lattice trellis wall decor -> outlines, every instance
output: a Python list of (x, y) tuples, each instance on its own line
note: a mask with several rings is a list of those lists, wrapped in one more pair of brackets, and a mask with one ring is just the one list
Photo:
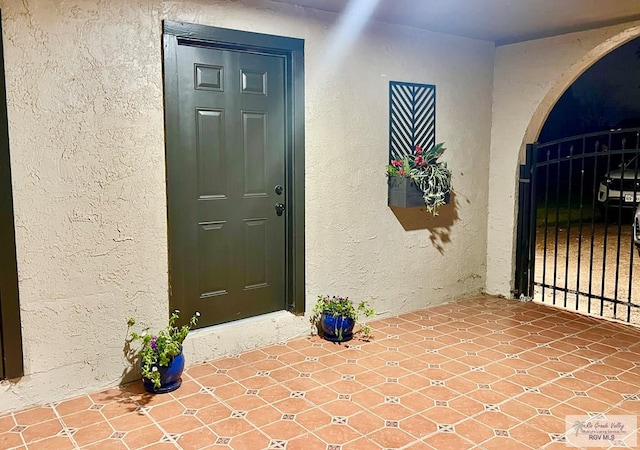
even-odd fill
[(389, 134), (389, 160), (398, 159), (413, 152), (415, 146), (419, 145), (424, 148), (429, 148), (435, 144), (435, 85), (390, 81), (389, 86), (390, 129)]

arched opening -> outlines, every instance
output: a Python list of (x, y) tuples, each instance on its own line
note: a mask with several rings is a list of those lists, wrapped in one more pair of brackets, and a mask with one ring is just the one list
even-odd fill
[[(632, 92), (620, 82), (635, 83), (633, 94), (640, 93), (640, 88), (630, 75), (630, 66), (640, 74), (640, 59), (637, 53), (639, 28), (633, 27), (596, 46), (569, 69), (546, 95), (533, 115), (525, 134), (521, 156), (521, 160), (516, 251), (516, 294), (522, 294), (541, 302), (628, 322), (640, 323), (640, 280), (635, 283), (633, 273), (640, 274), (640, 264), (632, 230), (633, 214), (640, 201), (640, 118), (640, 100), (634, 104), (628, 100)], [(627, 58), (626, 68), (619, 64)]]

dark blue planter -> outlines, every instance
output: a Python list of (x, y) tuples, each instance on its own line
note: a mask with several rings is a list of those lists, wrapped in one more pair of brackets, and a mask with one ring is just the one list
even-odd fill
[(351, 340), (353, 337), (353, 330), (355, 323), (354, 319), (342, 316), (335, 316), (329, 312), (323, 312), (320, 319), (320, 323), (322, 332), (322, 337), (328, 341), (337, 342), (343, 342)]
[(143, 377), (143, 384), (146, 391), (152, 393), (166, 393), (174, 391), (180, 387), (182, 381), (181, 376), (183, 372), (185, 364), (183, 353), (181, 352), (173, 358), (167, 367), (161, 366), (157, 366), (160, 376), (161, 385), (159, 388), (155, 388), (154, 383)]

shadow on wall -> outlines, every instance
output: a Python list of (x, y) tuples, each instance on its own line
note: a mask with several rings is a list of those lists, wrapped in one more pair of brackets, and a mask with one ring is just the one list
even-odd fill
[(451, 198), (449, 204), (443, 206), (438, 209), (438, 215), (434, 216), (426, 211), (425, 207), (406, 208), (398, 207), (389, 207), (403, 227), (405, 231), (426, 230), (430, 231), (430, 239), (434, 247), (442, 254), (444, 254), (444, 247), (451, 241), (450, 236), (451, 227), (459, 220), (458, 211), (458, 204), (455, 192), (451, 190)]

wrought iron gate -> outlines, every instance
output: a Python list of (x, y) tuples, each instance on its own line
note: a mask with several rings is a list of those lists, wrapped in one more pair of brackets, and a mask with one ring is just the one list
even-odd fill
[(640, 324), (640, 258), (636, 252), (632, 230), (635, 209), (640, 201), (640, 128), (634, 128), (575, 136), (542, 144), (527, 144), (525, 164), (520, 166), (516, 256), (515, 295), (530, 297), (534, 300), (594, 314)]

